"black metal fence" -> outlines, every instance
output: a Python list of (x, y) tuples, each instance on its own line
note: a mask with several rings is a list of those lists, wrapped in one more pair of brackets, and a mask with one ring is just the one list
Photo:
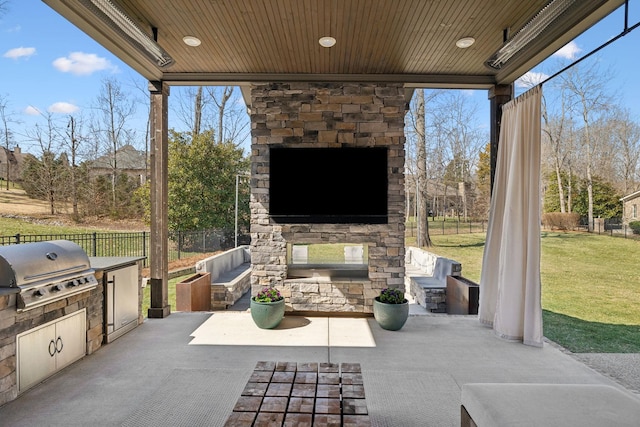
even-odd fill
[[(88, 255), (96, 257), (113, 256), (132, 256), (145, 258), (144, 265), (148, 265), (150, 233), (146, 231), (140, 232), (122, 232), (74, 234), (49, 234), (0, 236), (0, 245), (6, 245), (54, 240), (70, 240), (81, 246)], [(186, 231), (175, 231), (169, 233), (169, 261), (173, 261), (199, 254), (231, 249), (235, 246), (234, 230), (217, 230)], [(248, 244), (250, 238), (247, 234), (238, 235), (238, 245)]]
[[(640, 239), (640, 235), (634, 234), (632, 229), (628, 225), (621, 222), (622, 221), (605, 219), (606, 220), (593, 220), (593, 232), (599, 234), (605, 234), (609, 235), (613, 237), (619, 237), (636, 239)], [(583, 229), (589, 229), (585, 224)]]
[[(429, 233), (431, 235), (459, 234), (480, 233), (485, 233), (487, 226), (487, 221), (460, 221), (456, 219), (440, 219), (436, 218), (428, 221)], [(406, 223), (406, 236), (413, 237), (417, 236), (417, 223), (411, 220)]]

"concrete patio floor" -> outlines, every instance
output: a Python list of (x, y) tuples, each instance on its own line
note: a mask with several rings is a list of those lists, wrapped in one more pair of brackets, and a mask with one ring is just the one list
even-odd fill
[(373, 318), (339, 318), (287, 316), (276, 330), (259, 330), (253, 323), (248, 312), (173, 313), (167, 319), (149, 319), (137, 328), (69, 367), (0, 408), (0, 426), (223, 426), (258, 361), (331, 362), (357, 362), (362, 368), (368, 409), (373, 426), (460, 426), (460, 394), (462, 384), (484, 382), (606, 384), (614, 386), (638, 398), (637, 394), (609, 376), (600, 373), (553, 345), (546, 342), (543, 348), (534, 348), (496, 338), (491, 330), (480, 325), (475, 316), (426, 315), (419, 307), (412, 307), (412, 315), (402, 330), (393, 332), (381, 329)]

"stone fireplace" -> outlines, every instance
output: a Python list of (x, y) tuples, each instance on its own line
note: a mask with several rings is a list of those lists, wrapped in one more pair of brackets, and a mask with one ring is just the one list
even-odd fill
[[(407, 106), (402, 84), (356, 83), (294, 83), (256, 84), (252, 86), (251, 123), (252, 127), (251, 220), (252, 296), (264, 286), (274, 286), (284, 294), (288, 311), (301, 312), (331, 312), (372, 313), (373, 298), (385, 287), (404, 287), (404, 141), (404, 118)], [(310, 148), (387, 147), (387, 220), (385, 224), (303, 223), (287, 224), (269, 217), (270, 147)], [(336, 243), (366, 246), (366, 274), (317, 274), (289, 277), (288, 270), (292, 264), (291, 246), (323, 243)]]

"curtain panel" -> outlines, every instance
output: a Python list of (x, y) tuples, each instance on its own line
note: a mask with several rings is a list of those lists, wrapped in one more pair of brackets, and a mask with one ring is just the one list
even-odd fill
[(527, 345), (542, 346), (543, 335), (542, 328), (540, 265), (540, 223), (541, 103), (542, 87), (538, 86), (504, 105), (500, 133), (497, 159), (480, 283), (479, 321), (483, 324), (492, 327), (498, 336), (505, 339), (520, 341)]

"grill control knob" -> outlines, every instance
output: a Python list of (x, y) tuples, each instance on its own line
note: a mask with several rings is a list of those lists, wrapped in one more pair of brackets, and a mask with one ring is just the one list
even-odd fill
[(45, 295), (45, 291), (42, 289), (38, 289), (33, 292), (33, 296), (38, 297), (44, 296)]
[(58, 285), (54, 285), (51, 289), (52, 292), (57, 292), (63, 290), (63, 285), (61, 284), (56, 284)]
[(77, 284), (78, 283), (74, 280), (71, 281), (67, 283), (67, 287), (75, 287)]

